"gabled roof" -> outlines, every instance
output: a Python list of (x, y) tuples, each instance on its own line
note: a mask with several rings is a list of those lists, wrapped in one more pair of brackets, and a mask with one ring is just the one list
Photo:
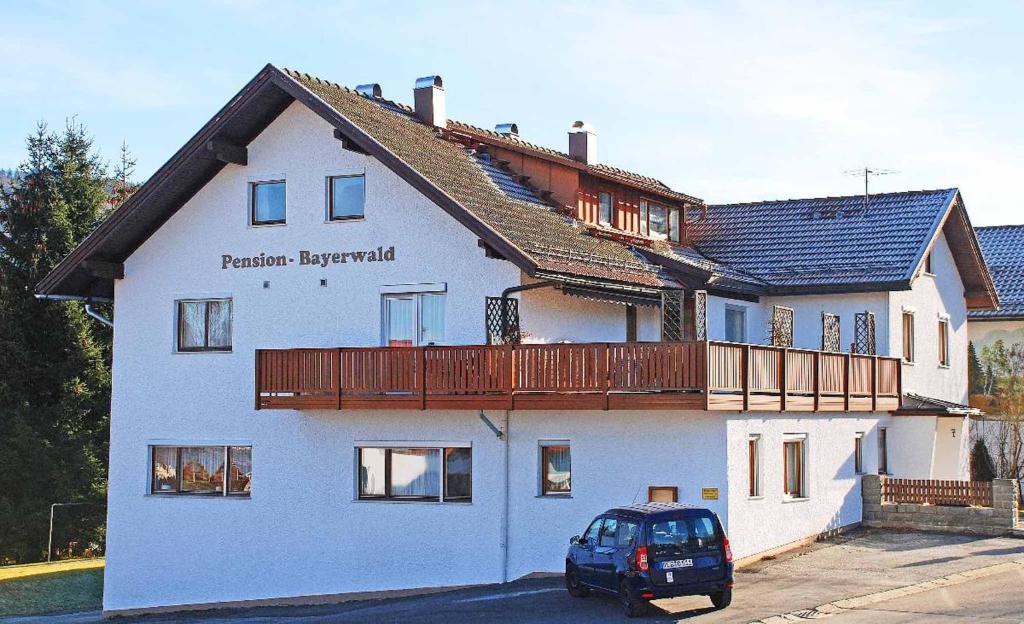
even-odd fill
[(864, 195), (707, 206), (707, 218), (692, 225), (694, 247), (704, 255), (767, 284), (768, 294), (799, 294), (833, 292), (858, 292), (908, 289), (940, 232), (947, 235), (972, 308), (994, 306), (995, 292), (957, 189), (872, 194), (866, 206)]
[(309, 75), (268, 65), (131, 197), (119, 207), (37, 286), (41, 294), (95, 297), (112, 297), (112, 280), (88, 268), (95, 261), (121, 263), (225, 165), (209, 152), (210, 140), (245, 146), (294, 101), (300, 101), (331, 124), (344, 139), (380, 161), (472, 231), (490, 247), (532, 276), (547, 278), (569, 277), (573, 283), (652, 294), (664, 287), (679, 287), (665, 278), (662, 269), (620, 243), (589, 235), (578, 223), (555, 210), (501, 187), (470, 150), (414, 118), (408, 108), (390, 101), (368, 96)]
[(972, 310), (969, 314), (969, 318), (975, 320), (1024, 320), (1024, 225), (1005, 225), (975, 228), (976, 233), (999, 295), (999, 308), (995, 310)]

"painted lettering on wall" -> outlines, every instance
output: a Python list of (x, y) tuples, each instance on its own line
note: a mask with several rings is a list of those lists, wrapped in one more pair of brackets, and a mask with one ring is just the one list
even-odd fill
[(297, 258), (299, 266), (307, 266), (326, 267), (333, 264), (391, 262), (395, 260), (396, 254), (394, 246), (384, 247), (379, 245), (376, 249), (352, 251), (322, 251), (299, 250), (296, 257), (282, 254), (272, 255), (262, 252), (257, 255), (249, 256), (237, 256), (230, 254), (221, 254), (222, 270), (232, 269), (260, 268), (284, 266), (295, 264)]

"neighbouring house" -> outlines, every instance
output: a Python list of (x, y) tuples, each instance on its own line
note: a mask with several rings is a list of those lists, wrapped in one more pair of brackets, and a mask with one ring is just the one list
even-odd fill
[(487, 130), (450, 119), (441, 77), (417, 79), (411, 107), (384, 98), (377, 84), (350, 88), (268, 65), (39, 285), (40, 296), (114, 302), (114, 355), (105, 611), (498, 582), (537, 572), (562, 571), (568, 539), (609, 506), (650, 499), (704, 504), (722, 516), (737, 557), (748, 557), (860, 522), (860, 475), (879, 472), (924, 479), (966, 476), (967, 311), (995, 309), (999, 301), (957, 189), (714, 206), (645, 176), (601, 164), (592, 126), (572, 123), (566, 152), (530, 144), (512, 122)]
[(994, 310), (972, 310), (969, 315), (971, 405), (985, 413), (972, 419), (972, 435), (986, 443), (996, 473), (1001, 477), (1021, 479), (1024, 475), (1024, 444), (1021, 439), (1024, 432), (1024, 416), (1020, 412), (1020, 395), (1024, 381), (1024, 224), (975, 228), (999, 295), (999, 308)]

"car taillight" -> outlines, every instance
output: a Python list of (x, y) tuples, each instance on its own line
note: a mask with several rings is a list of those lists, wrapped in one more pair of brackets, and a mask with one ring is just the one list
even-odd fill
[(648, 557), (648, 550), (646, 546), (641, 546), (637, 548), (636, 557), (636, 568), (640, 571), (645, 572), (649, 570)]
[(728, 537), (723, 537), (722, 545), (726, 562), (733, 562), (733, 555), (731, 550), (730, 543)]

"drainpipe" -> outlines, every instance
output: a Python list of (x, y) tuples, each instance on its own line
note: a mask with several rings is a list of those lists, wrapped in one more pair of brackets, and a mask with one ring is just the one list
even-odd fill
[(106, 303), (113, 303), (112, 299), (97, 297), (83, 297), (67, 295), (58, 295), (40, 294), (36, 293), (34, 297), (40, 300), (63, 301), (78, 301), (85, 302), (85, 311), (89, 316), (110, 328), (114, 327), (113, 322), (92, 307), (92, 304), (97, 302)]
[(509, 516), (510, 504), (510, 410), (505, 410), (504, 434), (503, 438), (504, 446), (504, 496), (503, 507), (502, 540), (503, 544), (502, 551), (502, 582), (506, 584), (509, 580), (509, 544), (510, 522)]
[(541, 281), (533, 283), (510, 287), (503, 290), (501, 296), (501, 321), (502, 339), (504, 340), (508, 334), (508, 323), (507, 300), (511, 294), (531, 290), (556, 286), (558, 283), (551, 281)]

